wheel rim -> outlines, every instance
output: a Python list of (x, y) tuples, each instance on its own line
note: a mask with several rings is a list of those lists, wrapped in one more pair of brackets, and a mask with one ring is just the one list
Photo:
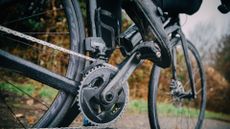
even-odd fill
[[(42, 40), (45, 40), (49, 42), (55, 42), (61, 44), (55, 44), (63, 47), (78, 51), (82, 51), (78, 45), (79, 41), (78, 31), (76, 27), (75, 23), (68, 27), (68, 21), (72, 22), (75, 16), (69, 17), (66, 18), (65, 14), (70, 15), (69, 13), (73, 14), (73, 8), (65, 13), (65, 6), (70, 6), (72, 3), (65, 2), (69, 5), (63, 5), (60, 1), (56, 0), (57, 1), (32, 2), (34, 1), (20, 2), (15, 2), (14, 5), (5, 7), (3, 12), (9, 12), (11, 17), (9, 17), (3, 13), (1, 13), (2, 18), (1, 25), (5, 26), (10, 28), (33, 36)], [(12, 113), (21, 127), (32, 127), (36, 122), (38, 127), (47, 127), (53, 120), (56, 115), (61, 114), (59, 112), (64, 104), (65, 100), (67, 100), (68, 96), (65, 92), (62, 92), (57, 96), (58, 91), (55, 91), (51, 88), (37, 82), (32, 81), (33, 85), (36, 85), (34, 91), (38, 92), (37, 95), (33, 95), (36, 94), (32, 92), (28, 95), (22, 90), (19, 92), (23, 92), (23, 95), (17, 96), (21, 98), (22, 104), (28, 107), (42, 107), (38, 105), (42, 105), (47, 108), (42, 111), (43, 112), (37, 111), (33, 108), (25, 110), (11, 109), (16, 113)], [(31, 43), (26, 42), (18, 39), (11, 36), (5, 35), (1, 33), (1, 40), (0, 42), (7, 41), (7, 43), (11, 42), (14, 44), (24, 44), (24, 46), (17, 45), (20, 48), (14, 49), (13, 48), (15, 45), (6, 48), (2, 45), (0, 49), (9, 50), (9, 52), (29, 60), (50, 70), (57, 73), (64, 75), (66, 74), (69, 78), (73, 78), (75, 76), (76, 67), (79, 67), (79, 63), (75, 61), (75, 62), (68, 65), (69, 59), (74, 60), (78, 60), (60, 52), (54, 51), (51, 49)], [(7, 87), (11, 87), (13, 89), (21, 89), (25, 86), (16, 80), (16, 81), (9, 77), (6, 77), (1, 79), (2, 84), (8, 84)], [(18, 104), (9, 97), (4, 96), (4, 99), (10, 101), (5, 103), (9, 108), (16, 107), (8, 103)], [(27, 58), (28, 55), (21, 55), (22, 51), (23, 52), (30, 55), (33, 54), (34, 56)], [(43, 97), (41, 96), (51, 95), (52, 93), (52, 98)], [(9, 72), (2, 71), (4, 76)], [(75, 27), (76, 30), (71, 30), (71, 27)], [(3, 89), (10, 93), (8, 89)], [(31, 82), (30, 80), (25, 82), (27, 83)], [(12, 9), (15, 11), (8, 11)], [(72, 46), (69, 45), (73, 42)], [(41, 5), (38, 8), (37, 5)], [(41, 103), (37, 105), (39, 101)], [(49, 60), (54, 60), (52, 62)], [(19, 75), (14, 75), (17, 77)], [(2, 89), (5, 87), (0, 87)]]
[[(186, 99), (178, 100), (178, 96), (172, 96), (171, 93), (169, 86), (171, 82), (172, 75), (171, 74), (171, 69), (163, 70), (165, 71), (162, 70), (160, 74), (158, 87), (155, 87), (153, 91), (155, 95), (154, 99), (156, 103), (153, 102), (153, 106), (151, 108), (157, 107), (153, 110), (153, 117), (154, 121), (150, 121), (156, 126), (153, 128), (176, 128), (189, 128), (187, 129), (199, 128), (201, 127), (202, 119), (204, 118), (205, 98), (205, 84), (203, 80), (203, 72), (204, 71), (200, 70), (201, 66), (196, 60), (200, 58), (196, 56), (198, 55), (192, 56), (197, 53), (195, 51), (194, 53), (194, 48), (191, 49), (191, 45), (189, 45), (189, 50), (190, 50), (189, 54), (192, 62), (193, 70), (193, 74), (195, 78), (196, 87), (197, 95), (197, 99)], [(179, 48), (180, 44), (178, 43), (174, 45), (177, 49), (177, 65), (176, 67), (178, 80), (182, 83), (184, 91), (188, 91), (192, 89), (188, 87), (188, 76), (186, 72), (186, 65), (184, 61), (183, 53), (181, 53), (183, 48)], [(193, 69), (196, 67), (196, 70)]]

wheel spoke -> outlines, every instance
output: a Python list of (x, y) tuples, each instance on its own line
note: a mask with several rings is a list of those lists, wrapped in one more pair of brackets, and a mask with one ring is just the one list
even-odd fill
[(69, 32), (23, 32), (23, 33), (31, 35), (50, 35), (54, 36), (59, 35), (69, 35)]
[(24, 42), (20, 40), (15, 39), (8, 36), (4, 37), (3, 33), (2, 35), (0, 35), (1, 36), (12, 41), (20, 43), (25, 45), (31, 47), (40, 51), (44, 51), (44, 50), (40, 48), (35, 46), (36, 45), (32, 45), (28, 43)]
[(27, 16), (21, 18), (10, 20), (12, 21), (4, 22), (3, 25), (7, 25), (12, 24), (16, 22), (22, 21), (27, 19), (35, 17), (40, 16), (44, 14), (46, 14), (50, 12), (56, 11), (63, 10), (63, 8), (59, 8), (55, 10), (51, 9), (53, 10), (48, 10), (41, 12), (38, 13), (33, 15)]
[(171, 96), (171, 93), (170, 92), (160, 91), (159, 92), (160, 95), (164, 95)]
[(0, 98), (7, 107), (8, 111), (10, 111), (10, 112), (14, 118), (22, 127), (26, 129), (25, 125), (20, 121), (20, 118), (19, 120), (17, 116), (16, 118), (16, 115), (12, 109), (11, 107), (10, 109), (10, 107), (7, 103), (4, 98), (3, 99), (1, 95), (0, 96), (1, 98)]
[[(185, 84), (184, 87), (186, 88), (188, 85), (190, 81), (189, 79)], [(199, 69), (196, 69), (195, 74), (199, 72)], [(195, 84), (195, 86), (196, 86), (196, 85)]]
[(182, 115), (183, 115), (182, 109), (182, 105), (181, 104), (179, 110), (180, 108), (180, 121), (181, 125), (180, 123), (181, 128), (183, 128), (183, 119), (184, 119)]
[(199, 94), (203, 89), (201, 87), (197, 92), (196, 94)]
[(19, 88), (19, 87), (5, 79), (2, 79), (9, 84), (10, 84), (10, 86), (14, 87), (14, 88), (23, 93), (34, 100), (38, 102), (44, 106), (48, 109), (49, 108), (48, 104), (43, 101), (40, 100), (32, 96), (23, 90)]
[(178, 109), (176, 112), (176, 118), (175, 129), (178, 129), (178, 124), (177, 126), (178, 120)]

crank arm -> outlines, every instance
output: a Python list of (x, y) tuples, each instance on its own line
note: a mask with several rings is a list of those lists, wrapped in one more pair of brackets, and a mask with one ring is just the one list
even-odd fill
[(122, 64), (124, 64), (115, 76), (105, 88), (102, 92), (102, 99), (106, 104), (111, 103), (117, 99), (118, 94), (121, 89), (123, 85), (128, 79), (135, 69), (142, 63), (144, 59), (147, 59), (155, 63), (162, 59), (161, 58), (161, 51), (157, 44), (151, 41), (146, 41), (148, 42), (143, 42), (138, 45), (134, 48), (132, 53), (134, 53)]
[[(121, 89), (123, 85), (128, 79), (133, 72), (133, 71), (144, 61), (140, 59), (141, 55), (139, 52), (135, 52), (137, 53), (132, 54), (125, 62), (123, 66), (121, 68), (117, 73), (115, 76), (105, 88), (102, 92), (102, 100), (107, 104), (112, 102), (116, 99), (118, 95), (115, 93), (118, 93)], [(112, 96), (112, 100), (111, 98)]]

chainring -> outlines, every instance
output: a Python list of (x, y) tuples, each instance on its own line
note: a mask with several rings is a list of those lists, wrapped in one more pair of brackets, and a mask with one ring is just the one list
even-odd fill
[(123, 84), (123, 88), (121, 90), (118, 94), (118, 99), (112, 104), (106, 104), (101, 101), (100, 92), (105, 88), (112, 78), (116, 74), (116, 70), (113, 69), (107, 66), (101, 65), (96, 65), (96, 66), (86, 71), (82, 79), (80, 87), (78, 94), (78, 102), (80, 109), (80, 110), (83, 114), (89, 121), (91, 123), (94, 125), (102, 126), (106, 126), (115, 122), (123, 113), (128, 101), (129, 92), (128, 91), (128, 84), (127, 82)]

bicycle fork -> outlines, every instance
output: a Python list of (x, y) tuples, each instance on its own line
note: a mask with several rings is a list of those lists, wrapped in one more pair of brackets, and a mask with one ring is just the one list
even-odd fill
[[(192, 70), (192, 66), (188, 51), (188, 47), (187, 42), (185, 36), (181, 30), (179, 28), (178, 33), (180, 35), (182, 47), (184, 55), (184, 58), (186, 63), (186, 67), (188, 71), (189, 81), (189, 83), (191, 87), (191, 91), (188, 93), (181, 93), (180, 97), (181, 96), (184, 96), (181, 98), (191, 98), (195, 99), (197, 97), (196, 95), (196, 91), (195, 87), (196, 87), (195, 85), (193, 72)], [(177, 80), (176, 67), (176, 57), (174, 47), (172, 47), (172, 58), (173, 56), (172, 61), (173, 59), (172, 64), (172, 68), (173, 80)]]

